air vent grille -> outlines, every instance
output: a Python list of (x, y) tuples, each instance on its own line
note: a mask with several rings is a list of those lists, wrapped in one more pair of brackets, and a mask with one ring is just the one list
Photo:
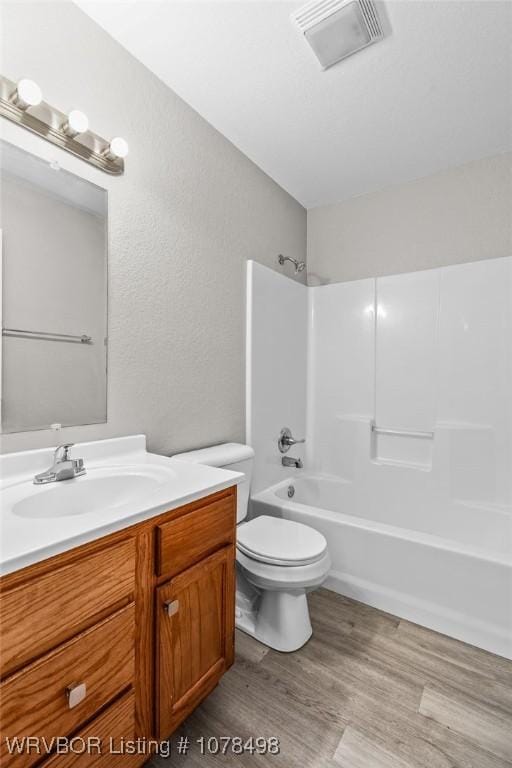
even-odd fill
[(314, 0), (308, 3), (292, 15), (292, 18), (301, 30), (304, 32), (348, 5), (355, 2), (360, 7), (362, 15), (372, 38), (381, 38), (383, 34), (379, 19), (374, 4), (371, 0)]
[(324, 69), (346, 57), (382, 39), (384, 35), (378, 13), (373, 0), (314, 0), (293, 13), (291, 18), (311, 46)]
[(371, 0), (359, 0), (359, 2), (363, 16), (369, 31), (372, 38), (379, 39), (384, 35), (376, 11), (374, 4)]
[(293, 16), (300, 29), (305, 32), (308, 29), (334, 13), (346, 4), (346, 0), (319, 0), (315, 0), (304, 6), (297, 12)]

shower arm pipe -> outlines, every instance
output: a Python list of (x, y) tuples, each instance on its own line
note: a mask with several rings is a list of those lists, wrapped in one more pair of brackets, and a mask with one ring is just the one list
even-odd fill
[(278, 254), (278, 262), (282, 267), (287, 260), (294, 265), (295, 269), (295, 274), (297, 274), (304, 270), (305, 266), (305, 262), (297, 260), (293, 258), (288, 256), (284, 256), (283, 254)]
[(388, 435), (393, 436), (402, 436), (425, 439), (434, 439), (434, 432), (426, 431), (415, 431), (391, 429), (379, 427), (373, 423), (371, 425), (371, 431), (376, 434)]

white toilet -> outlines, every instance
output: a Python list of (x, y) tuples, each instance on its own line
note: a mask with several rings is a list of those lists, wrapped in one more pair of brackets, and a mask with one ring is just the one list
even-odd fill
[(324, 536), (309, 526), (284, 519), (263, 515), (244, 523), (247, 516), (254, 452), (250, 446), (234, 443), (227, 443), (177, 455), (173, 458), (224, 468), (243, 473), (246, 477), (238, 487), (237, 522), (237, 583), (236, 626), (273, 649), (286, 652), (297, 650), (310, 638), (312, 631), (307, 602), (306, 593), (320, 586), (326, 578), (331, 564)]

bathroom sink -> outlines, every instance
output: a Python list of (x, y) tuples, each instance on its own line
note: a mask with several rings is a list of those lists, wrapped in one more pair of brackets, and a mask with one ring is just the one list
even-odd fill
[(54, 448), (0, 455), (0, 574), (6, 574), (161, 514), (231, 486), (242, 478), (241, 474), (223, 469), (193, 464), (148, 452), (143, 434), (79, 444), (72, 447), (71, 458), (82, 458), (86, 473), (70, 479), (44, 484), (33, 484), (34, 476), (51, 467), (54, 460)]
[(138, 498), (147, 497), (162, 485), (173, 481), (176, 473), (170, 467), (142, 466), (127, 466), (103, 467), (89, 470), (86, 475), (77, 478), (49, 484), (43, 487), (25, 483), (21, 496), (12, 506), (12, 515), (30, 519), (57, 518), (98, 513), (131, 504)]

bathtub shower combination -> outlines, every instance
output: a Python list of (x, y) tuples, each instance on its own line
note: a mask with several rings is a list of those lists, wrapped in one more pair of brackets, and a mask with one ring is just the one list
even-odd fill
[[(332, 590), (512, 659), (512, 290), (512, 258), (501, 258), (407, 274), (307, 288), (251, 261), (248, 267), (247, 435), (256, 452), (251, 516), (265, 514), (305, 523), (320, 531), (327, 539), (332, 565), (326, 584)], [(303, 460), (304, 469), (283, 468), (276, 441), (283, 426), (306, 438), (305, 446), (294, 446), (290, 453)]]

